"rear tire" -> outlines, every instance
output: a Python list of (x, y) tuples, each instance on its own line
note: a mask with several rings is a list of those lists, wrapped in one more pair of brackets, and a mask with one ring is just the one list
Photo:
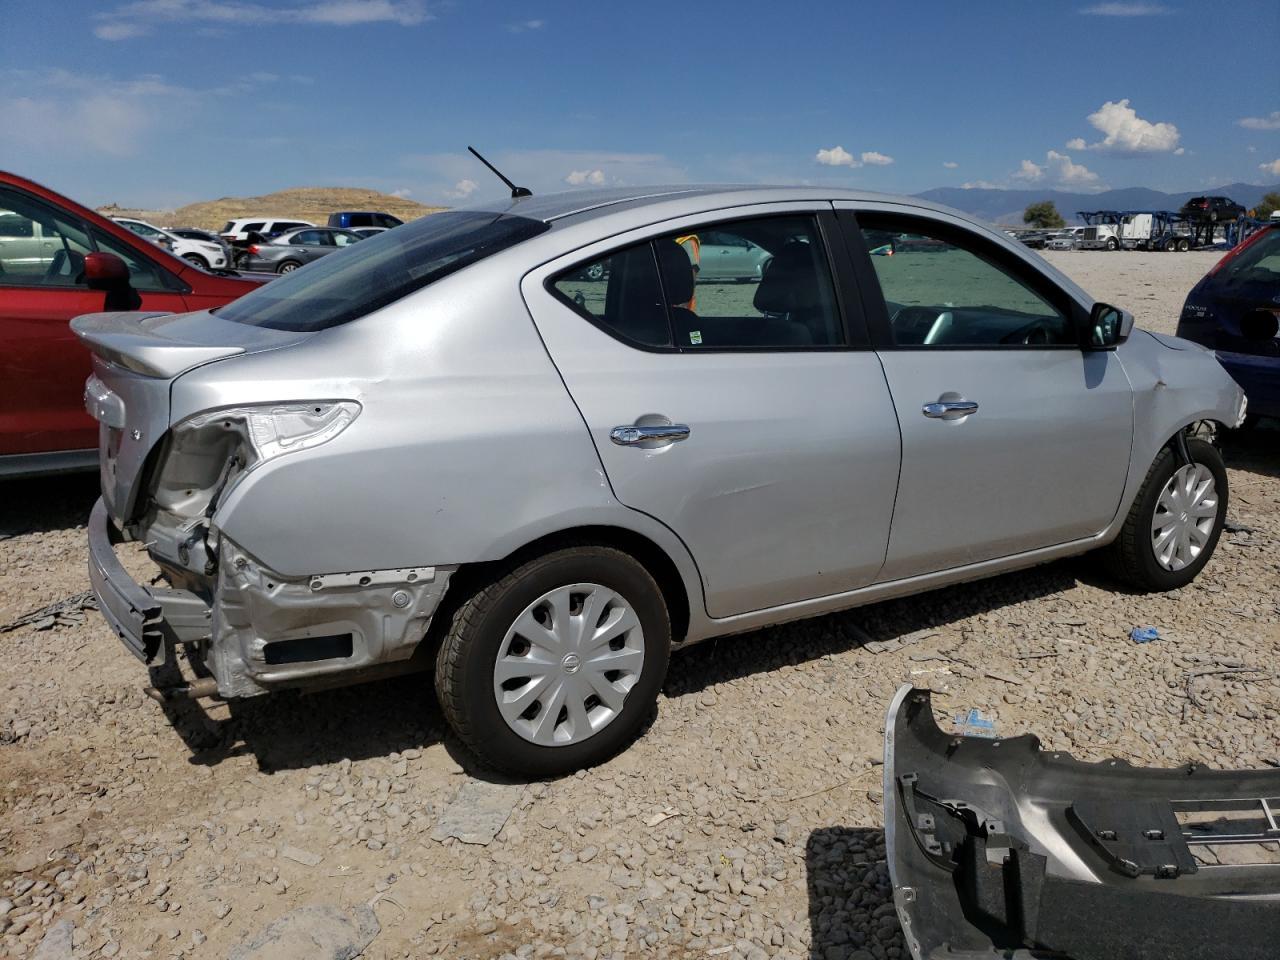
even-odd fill
[[(1171, 445), (1163, 448), (1151, 466), (1135, 499), (1118, 537), (1104, 552), (1104, 559), (1114, 577), (1143, 592), (1164, 592), (1186, 585), (1198, 575), (1214, 552), (1226, 518), (1229, 496), (1228, 479), (1221, 456), (1213, 444), (1197, 439), (1187, 439), (1191, 465), (1183, 465)], [(1213, 520), (1207, 530), (1194, 529), (1185, 539), (1187, 550), (1177, 547), (1168, 559), (1161, 558), (1187, 527), (1180, 517), (1189, 517), (1192, 522), (1212, 505), (1213, 510), (1201, 520)], [(1206, 499), (1188, 498), (1184, 503), (1173, 488), (1189, 485), (1197, 492), (1210, 477), (1212, 481)]]
[[(436, 657), (435, 686), (444, 715), (459, 738), (484, 764), (511, 774), (536, 778), (562, 775), (606, 761), (634, 740), (653, 711), (670, 660), (671, 624), (662, 592), (648, 571), (630, 556), (614, 548), (595, 545), (570, 546), (513, 567), (470, 593), (457, 608)], [(588, 635), (611, 632), (610, 623), (620, 632), (602, 644), (588, 642)]]

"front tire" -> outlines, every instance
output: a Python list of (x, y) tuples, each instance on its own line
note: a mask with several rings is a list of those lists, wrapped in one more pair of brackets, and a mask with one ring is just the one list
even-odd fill
[(1112, 574), (1142, 592), (1163, 592), (1187, 585), (1198, 575), (1214, 552), (1226, 518), (1229, 494), (1227, 473), (1218, 450), (1204, 440), (1188, 439), (1186, 443), (1191, 462), (1185, 465), (1173, 447), (1165, 447), (1153, 462), (1116, 540), (1106, 551)]
[(206, 272), (210, 271), (210, 264), (201, 256), (197, 254), (189, 254), (183, 255), (182, 259), (194, 266)]
[(517, 776), (546, 777), (561, 775), (601, 763), (632, 742), (652, 712), (668, 666), (671, 640), (670, 619), (661, 590), (647, 570), (627, 554), (609, 547), (586, 545), (565, 548), (522, 564), (472, 592), (457, 609), (436, 657), (435, 686), (444, 715), (460, 739), (485, 764)]
[(1108, 251), (1117, 251), (1120, 245), (1118, 241), (1114, 238), (1108, 238), (1106, 246)]
[(276, 271), (280, 274), (285, 274), (290, 273), (299, 268), (301, 264), (292, 260), (286, 260), (280, 264)]

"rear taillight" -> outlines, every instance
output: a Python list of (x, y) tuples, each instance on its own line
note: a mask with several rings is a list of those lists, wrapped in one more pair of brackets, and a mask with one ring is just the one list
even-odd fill
[(247, 248), (247, 252), (256, 255), (261, 251), (257, 245), (251, 245)]
[(1213, 276), (1218, 272), (1229, 262), (1240, 254), (1247, 248), (1267, 234), (1269, 231), (1265, 229), (1260, 229), (1234, 247), (1208, 271), (1207, 276)]

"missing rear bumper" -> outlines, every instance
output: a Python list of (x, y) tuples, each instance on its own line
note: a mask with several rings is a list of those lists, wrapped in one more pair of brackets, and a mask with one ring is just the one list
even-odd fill
[(1280, 940), (1280, 771), (1225, 771), (1189, 766), (1173, 769), (1138, 769), (1119, 759), (1088, 764), (1061, 753), (1045, 754), (1032, 734), (1000, 741), (946, 734), (934, 722), (929, 691), (903, 686), (890, 707), (885, 734), (885, 837), (898, 914), (914, 958), (1059, 957), (1075, 960), (1203, 960), (1275, 958)]

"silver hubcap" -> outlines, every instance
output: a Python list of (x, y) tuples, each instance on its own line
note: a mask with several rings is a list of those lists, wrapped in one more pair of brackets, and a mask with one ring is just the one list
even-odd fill
[(1213, 476), (1205, 466), (1193, 463), (1183, 466), (1173, 474), (1159, 495), (1151, 526), (1152, 547), (1157, 561), (1166, 569), (1173, 571), (1181, 570), (1196, 560), (1208, 542), (1215, 525), (1219, 504)]
[(580, 742), (602, 730), (620, 714), (627, 694), (639, 679), (644, 662), (644, 640), (638, 617), (623, 596), (600, 584), (578, 583), (550, 590), (528, 606), (508, 630), (500, 646), (494, 669), (494, 692), (501, 715), (513, 731), (528, 741), (545, 746), (562, 746)]

